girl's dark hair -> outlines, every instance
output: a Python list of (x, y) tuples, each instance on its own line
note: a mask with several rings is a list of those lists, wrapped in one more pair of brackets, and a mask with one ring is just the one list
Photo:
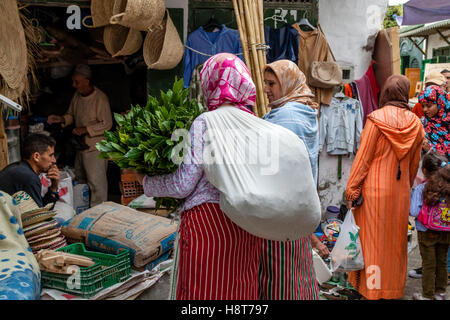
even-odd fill
[[(430, 206), (434, 206), (438, 205), (441, 199), (444, 198), (446, 203), (450, 204), (450, 166), (447, 162), (447, 158), (433, 151), (429, 151), (424, 157), (422, 163), (422, 167), (426, 169), (430, 176), (428, 181), (425, 186), (423, 193), (423, 199), (426, 204)], [(441, 165), (446, 164), (443, 166)]]
[(428, 174), (431, 176), (433, 174), (438, 170), (441, 168), (442, 162), (447, 162), (447, 160), (445, 156), (439, 154), (439, 153), (429, 150), (431, 151), (427, 152), (423, 158), (422, 163), (422, 168), (426, 169)]

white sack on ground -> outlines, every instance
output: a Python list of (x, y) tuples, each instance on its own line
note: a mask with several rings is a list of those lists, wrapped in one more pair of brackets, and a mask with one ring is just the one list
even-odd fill
[(319, 198), (315, 186), (307, 150), (302, 140), (289, 130), (266, 121), (233, 107), (224, 106), (214, 111), (205, 113), (206, 129), (205, 144), (202, 162), (207, 178), (221, 192), (220, 207), (231, 220), (250, 233), (270, 240), (283, 241), (294, 240), (312, 233), (319, 224), (321, 215)]

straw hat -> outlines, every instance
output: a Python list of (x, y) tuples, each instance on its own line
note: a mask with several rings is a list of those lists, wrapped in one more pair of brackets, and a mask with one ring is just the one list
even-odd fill
[(56, 213), (55, 211), (48, 211), (50, 212), (38, 213), (33, 215), (27, 218), (23, 219), (22, 220), (23, 227), (26, 227), (43, 221), (50, 220), (54, 215), (55, 217)]
[(27, 238), (28, 243), (35, 243), (41, 240), (48, 239), (61, 235), (61, 231), (62, 227), (58, 227), (60, 228), (54, 228), (46, 231), (41, 234), (35, 235)]
[(0, 75), (11, 90), (16, 90), (20, 88), (24, 85), (24, 78), (26, 77), (28, 64), (27, 55), (27, 45), (23, 26), (20, 19), (17, 1), (13, 0), (2, 0), (0, 3), (0, 10), (2, 17), (0, 20)]
[(446, 83), (446, 79), (445, 76), (438, 71), (431, 71), (425, 78), (425, 84), (430, 83), (440, 86)]
[(46, 231), (54, 228), (58, 225), (58, 221), (54, 219), (53, 219), (49, 221), (45, 221), (34, 224), (23, 229), (24, 234), (27, 239), (32, 236), (33, 236), (44, 233)]
[(19, 191), (12, 195), (13, 199), (16, 203), (21, 214), (21, 216), (22, 220), (28, 218), (32, 215), (36, 213), (46, 212), (50, 211), (54, 203), (50, 203), (45, 206), (41, 208), (39, 207), (30, 195), (23, 191)]
[(114, 0), (113, 14), (110, 20), (110, 24), (119, 24), (136, 30), (147, 31), (149, 27), (160, 25), (164, 17), (165, 9), (165, 5), (163, 0)]
[(103, 37), (105, 46), (108, 52), (114, 57), (119, 56), (130, 55), (134, 53), (139, 50), (142, 44), (143, 39), (140, 31), (131, 29), (120, 25), (109, 25), (104, 28), (104, 33)]
[(64, 244), (66, 244), (66, 240), (64, 236), (59, 236), (59, 237), (47, 240), (35, 245), (30, 245), (31, 250), (34, 252), (36, 252), (42, 249), (49, 249), (53, 248), (57, 246), (61, 246)]
[[(105, 26), (110, 24), (109, 23), (110, 18), (113, 12), (114, 0), (91, 0), (91, 6), (90, 8), (91, 12), (91, 16), (86, 16), (82, 21), (83, 26), (87, 28), (96, 28)], [(89, 18), (92, 18), (92, 25), (87, 25), (85, 21)]]
[(144, 42), (143, 52), (145, 61), (149, 69), (165, 70), (174, 68), (182, 59), (184, 52), (184, 47), (177, 30), (172, 21), (168, 12), (167, 15), (163, 23), (161, 28), (156, 28), (148, 32)]
[[(40, 245), (53, 239), (63, 236), (61, 233), (60, 228), (56, 229), (49, 230), (43, 234), (41, 235), (31, 237), (34, 239), (32, 240), (31, 238), (27, 240), (30, 246), (35, 246)], [(48, 231), (51, 231), (49, 234)], [(53, 232), (53, 231), (57, 231), (58, 232)]]
[(67, 246), (68, 244), (66, 239), (61, 240), (60, 242), (56, 242), (52, 244), (48, 247), (48, 249), (53, 250), (54, 250)]

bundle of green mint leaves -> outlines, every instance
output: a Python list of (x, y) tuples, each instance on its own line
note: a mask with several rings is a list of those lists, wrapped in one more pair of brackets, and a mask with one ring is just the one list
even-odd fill
[[(180, 147), (180, 143), (187, 143), (182, 135), (177, 139), (172, 138), (174, 131), (178, 129), (189, 130), (193, 122), (203, 111), (202, 105), (195, 100), (188, 99), (188, 89), (183, 89), (183, 79), (176, 78), (172, 88), (165, 92), (161, 91), (159, 98), (149, 96), (146, 106), (142, 107), (138, 105), (132, 106), (129, 112), (124, 115), (115, 113), (114, 117), (117, 125), (114, 131), (104, 131), (105, 139), (95, 145), (100, 152), (100, 158), (113, 160), (121, 169), (130, 169), (151, 176), (163, 175), (175, 172), (178, 168), (179, 164), (173, 161), (174, 156), (183, 159), (183, 152), (186, 148)], [(174, 212), (181, 204), (184, 199), (162, 198), (155, 197), (156, 209), (163, 207)]]

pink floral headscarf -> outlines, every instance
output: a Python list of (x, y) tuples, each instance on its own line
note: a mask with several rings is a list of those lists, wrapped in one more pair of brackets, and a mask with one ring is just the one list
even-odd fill
[(254, 107), (256, 100), (256, 88), (251, 78), (251, 76), (245, 64), (235, 55), (228, 53), (220, 53), (208, 59), (205, 63), (201, 72), (201, 85), (203, 93), (207, 102), (208, 108), (211, 111), (216, 109), (226, 102), (233, 104), (242, 110), (250, 112), (246, 106)]

